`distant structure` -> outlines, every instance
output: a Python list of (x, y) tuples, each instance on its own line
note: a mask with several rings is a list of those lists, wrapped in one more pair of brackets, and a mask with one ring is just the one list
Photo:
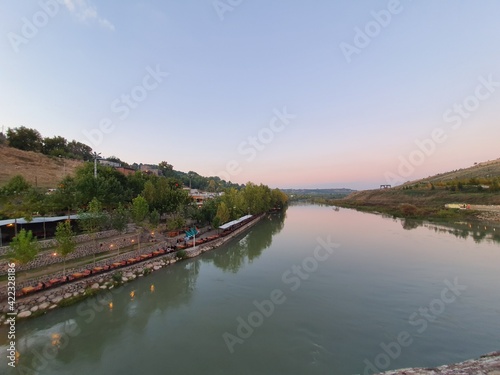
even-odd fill
[(391, 187), (391, 185), (380, 185), (380, 189), (390, 189)]
[(140, 167), (140, 171), (146, 174), (159, 176), (161, 173), (157, 165), (141, 164)]
[(122, 167), (124, 166), (115, 168), (115, 169), (125, 175), (131, 175), (135, 174), (136, 170), (132, 168), (128, 167)]
[(98, 159), (99, 164), (105, 166), (109, 166), (115, 168), (117, 168), (121, 167), (121, 164), (117, 162), (112, 161), (104, 159)]
[(207, 199), (211, 199), (216, 197), (222, 195), (221, 193), (216, 193), (204, 192), (200, 191), (197, 189), (191, 189), (188, 187), (184, 187), (183, 190), (187, 191), (190, 197), (194, 198), (193, 199), (196, 203), (198, 207), (204, 206), (203, 205), (203, 204)]

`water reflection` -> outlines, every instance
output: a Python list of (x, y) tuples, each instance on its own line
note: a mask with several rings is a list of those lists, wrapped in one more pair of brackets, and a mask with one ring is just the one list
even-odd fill
[[(209, 262), (226, 271), (235, 272), (246, 262), (251, 262), (261, 256), (262, 252), (271, 245), (273, 236), (284, 228), (285, 213), (271, 214), (254, 227), (241, 239), (200, 257), (181, 262), (147, 276), (147, 283), (134, 282), (87, 299), (80, 303), (60, 310), (56, 313), (24, 322), (18, 326), (18, 339), (19, 362), (17, 370), (25, 374), (49, 373), (53, 370), (82, 362), (89, 363), (99, 363), (106, 354), (107, 349), (123, 345), (122, 340), (128, 341), (148, 330), (154, 317), (167, 321), (175, 315), (174, 311), (189, 305), (196, 287), (201, 262)], [(7, 347), (5, 339), (8, 335), (2, 334), (0, 340), (0, 350), (5, 351)], [(0, 373), (9, 373), (10, 369), (1, 363)], [(99, 334), (98, 340), (92, 336)]]
[[(87, 299), (80, 303), (60, 310), (57, 314), (48, 314), (47, 316), (24, 322), (18, 326), (18, 350), (20, 354), (18, 372), (28, 374), (47, 373), (47, 367), (73, 363), (80, 361), (99, 362), (106, 353), (105, 349), (119, 344), (124, 331), (139, 334), (146, 329), (152, 316), (156, 314), (164, 314), (168, 316), (170, 310), (189, 304), (199, 273), (200, 260), (195, 258), (164, 269), (160, 272), (148, 276), (149, 283), (134, 282)], [(7, 335), (3, 333), (0, 349), (5, 352), (6, 346), (4, 339)], [(7, 368), (0, 364), (0, 373), (9, 373)], [(91, 335), (99, 331), (99, 339), (95, 340)], [(85, 352), (79, 349), (85, 347)], [(93, 345), (86, 345), (91, 341)]]
[(233, 242), (227, 246), (222, 248), (215, 252), (207, 253), (202, 261), (211, 262), (217, 267), (225, 271), (236, 273), (246, 262), (250, 263), (261, 255), (263, 250), (271, 246), (273, 236), (278, 233), (283, 229), (286, 216), (284, 212), (269, 214), (265, 219), (266, 223), (260, 223), (242, 238), (238, 242)]
[(422, 227), (426, 228), (435, 232), (451, 234), (462, 239), (466, 239), (470, 236), (476, 243), (480, 243), (484, 241), (491, 242), (500, 243), (500, 225), (485, 224), (474, 222), (453, 222), (431, 223), (423, 220), (409, 219), (398, 219), (405, 230), (410, 230)]

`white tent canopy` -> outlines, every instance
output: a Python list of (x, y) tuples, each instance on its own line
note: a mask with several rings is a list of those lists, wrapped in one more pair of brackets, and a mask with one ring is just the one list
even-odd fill
[(226, 229), (230, 228), (230, 227), (240, 223), (252, 217), (252, 215), (246, 215), (240, 218), (226, 223), (220, 226), (219, 225), (219, 229), (225, 230)]

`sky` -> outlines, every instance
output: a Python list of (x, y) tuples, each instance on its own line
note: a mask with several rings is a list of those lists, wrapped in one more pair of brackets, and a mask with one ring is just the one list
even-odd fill
[(214, 175), (239, 183), (253, 182), (281, 188), (340, 188), (367, 189), (411, 180), (499, 158), (500, 42), (500, 2), (411, 0), (370, 1), (326, 0), (193, 0), (119, 1), (75, 0), (0, 1), (0, 128), (27, 126), (47, 137), (59, 135), (88, 144), (104, 156), (116, 156), (129, 163), (171, 163), (177, 171), (195, 171), (204, 176)]

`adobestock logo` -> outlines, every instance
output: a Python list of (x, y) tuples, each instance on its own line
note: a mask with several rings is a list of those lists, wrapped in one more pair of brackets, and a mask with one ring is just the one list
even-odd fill
[(354, 28), (354, 35), (352, 44), (345, 42), (340, 42), (339, 47), (348, 63), (351, 63), (353, 54), (359, 55), (366, 48), (370, 45), (373, 39), (380, 35), (383, 30), (388, 27), (395, 15), (399, 14), (404, 10), (399, 0), (390, 0), (388, 3), (386, 8), (379, 11), (371, 11), (372, 20), (368, 21), (363, 28), (357, 27)]
[[(417, 311), (413, 312), (408, 319), (408, 324), (416, 329), (417, 334), (422, 334), (427, 330), (431, 323), (434, 323), (445, 311), (448, 305), (453, 304), (462, 294), (467, 289), (466, 285), (459, 284), (458, 278), (456, 276), (453, 281), (444, 280), (445, 287), (441, 291), (439, 297), (434, 299), (426, 306), (420, 306)], [(393, 361), (400, 357), (404, 348), (411, 346), (417, 337), (413, 337), (411, 333), (405, 330), (398, 333), (395, 340), (387, 343), (381, 342), (379, 347), (383, 350), (377, 354), (372, 361), (365, 357), (364, 364), (365, 365), (363, 375), (367, 375), (387, 370)]]
[[(111, 102), (110, 107), (110, 111), (118, 116), (118, 120), (124, 121), (130, 114), (132, 110), (137, 108), (141, 102), (144, 102), (148, 97), (149, 93), (157, 88), (169, 74), (160, 70), (160, 66), (157, 64), (155, 70), (149, 66), (146, 69), (146, 74), (139, 85), (134, 86), (129, 92), (122, 95)], [(82, 130), (83, 135), (89, 140), (94, 147), (100, 145), (104, 139), (104, 135), (112, 133), (116, 127), (116, 121), (109, 117), (104, 117), (99, 122), (99, 126), (96, 128), (88, 130)]]
[(221, 22), (222, 21), (223, 21), (225, 17), (225, 13), (234, 11), (236, 7), (240, 6), (243, 2), (243, 0), (216, 0), (212, 2), (213, 7), (218, 16)]
[[(226, 332), (222, 333), (222, 338), (229, 352), (232, 354), (236, 351), (236, 345), (243, 345), (245, 341), (251, 337), (256, 330), (264, 324), (265, 320), (270, 318), (277, 309), (278, 306), (284, 304), (287, 299), (286, 292), (279, 288), (272, 290), (269, 294), (269, 298), (261, 301), (255, 300), (253, 302), (254, 309), (248, 314), (246, 319), (240, 316), (236, 318), (237, 325), (234, 333)], [(304, 280), (308, 280), (312, 274), (318, 270), (320, 263), (325, 261), (331, 257), (340, 245), (332, 241), (331, 236), (329, 236), (325, 239), (318, 237), (316, 245), (310, 256), (305, 257), (299, 265), (294, 264), (282, 274), (281, 281), (289, 288), (290, 292), (294, 292), (298, 290)]]
[(39, 1), (38, 3), (41, 9), (33, 14), (30, 18), (24, 17), (21, 18), (22, 25), (19, 33), (11, 32), (7, 33), (7, 37), (14, 52), (18, 53), (20, 45), (26, 45), (38, 34), (40, 29), (44, 28), (48, 24), (50, 19), (55, 17), (59, 13), (61, 4), (64, 4), (64, 0), (46, 0), (44, 1)]
[[(266, 149), (271, 142), (272, 144), (276, 134), (281, 132), (298, 116), (288, 113), (287, 108), (283, 106), (283, 110), (274, 109), (273, 112), (274, 115), (269, 122), (268, 125), (260, 129), (255, 136), (249, 136), (237, 146), (237, 150), (240, 155), (243, 156), (245, 161), (252, 162), (257, 157), (258, 153)], [(232, 159), (227, 162), (224, 170), (214, 174), (223, 180), (230, 181), (232, 177), (239, 175), (243, 170), (241, 164), (238, 160)]]
[[(388, 171), (383, 174), (387, 184), (398, 185), (406, 181), (415, 172), (417, 167), (422, 166), (428, 157), (432, 156), (437, 149), (437, 146), (444, 143), (448, 138), (447, 130), (442, 127), (436, 127), (431, 132), (430, 136), (421, 140), (417, 138), (414, 142), (417, 147), (409, 153), (407, 157), (400, 155), (398, 157), (399, 161), (397, 173)], [(489, 74), (487, 78), (482, 76), (478, 77), (478, 83), (472, 95), (469, 95), (459, 102), (454, 104), (444, 112), (442, 117), (445, 123), (452, 124), (451, 129), (456, 130), (460, 129), (465, 119), (470, 118), (473, 113), (479, 109), (481, 103), (491, 98), (496, 91), (500, 86), (500, 82), (495, 81), (492, 74)]]

